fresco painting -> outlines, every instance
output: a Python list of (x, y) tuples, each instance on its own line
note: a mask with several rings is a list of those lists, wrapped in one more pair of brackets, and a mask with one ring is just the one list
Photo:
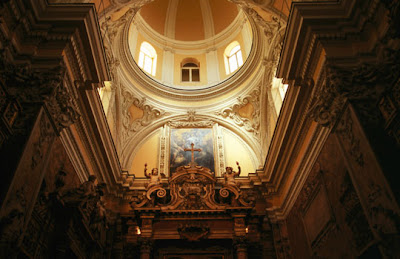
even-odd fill
[(191, 143), (195, 144), (194, 145), (194, 149), (201, 149), (200, 153), (196, 151), (194, 153), (194, 161), (200, 166), (207, 167), (213, 172), (215, 172), (214, 158), (213, 141), (213, 134), (212, 129), (196, 128), (186, 128), (184, 129), (172, 129), (170, 137), (170, 176), (174, 173), (179, 166), (188, 165), (191, 161), (191, 151), (185, 151), (185, 149), (191, 149)]

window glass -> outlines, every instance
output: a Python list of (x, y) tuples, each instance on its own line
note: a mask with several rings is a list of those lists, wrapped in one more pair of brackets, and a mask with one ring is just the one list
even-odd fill
[(192, 81), (195, 82), (199, 82), (200, 80), (200, 78), (199, 69), (192, 69)]
[(196, 59), (192, 58), (186, 58), (181, 62), (181, 66), (182, 76), (181, 78), (182, 82), (200, 82), (200, 68), (199, 70), (200, 65), (198, 61)]
[(152, 75), (155, 76), (156, 71), (156, 67), (157, 55), (155, 50), (149, 43), (145, 42), (144, 41), (141, 45), (140, 50), (138, 64), (143, 70)]
[(235, 41), (230, 44), (229, 44), (225, 50), (225, 56), (224, 58), (225, 60), (226, 74), (229, 74), (235, 71), (240, 67), (243, 65), (243, 58), (241, 49), (240, 44), (236, 41)]
[(189, 71), (191, 70), (187, 69), (182, 69), (182, 80), (183, 82), (187, 82), (190, 80)]

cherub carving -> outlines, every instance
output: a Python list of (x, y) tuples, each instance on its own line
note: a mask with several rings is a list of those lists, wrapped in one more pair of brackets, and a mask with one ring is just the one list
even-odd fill
[(158, 172), (158, 170), (157, 168), (153, 168), (150, 174), (147, 173), (147, 164), (146, 162), (144, 170), (144, 174), (148, 179), (149, 177), (150, 181), (147, 186), (147, 189), (149, 189), (153, 186), (161, 185), (161, 176)]
[(240, 175), (241, 171), (241, 166), (240, 168), (239, 162), (236, 162), (236, 163), (238, 167), (238, 172), (233, 171), (233, 168), (231, 167), (226, 167), (226, 171), (223, 175), (225, 180), (225, 185), (232, 185), (236, 186), (237, 184), (235, 180), (235, 177)]

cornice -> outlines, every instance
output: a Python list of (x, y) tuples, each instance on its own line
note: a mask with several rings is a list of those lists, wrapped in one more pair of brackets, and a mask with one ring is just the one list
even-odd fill
[[(338, 59), (361, 57), (363, 51), (369, 52), (374, 49), (374, 44), (384, 33), (388, 29), (388, 25), (381, 25), (387, 22), (386, 19), (380, 19), (375, 26), (381, 31), (372, 31), (368, 26), (372, 20), (373, 14), (379, 11), (380, 5), (375, 1), (366, 0), (362, 1), (358, 0), (343, 0), (338, 2), (305, 3), (295, 2), (290, 14), (282, 52), (277, 72), (278, 77), (288, 80), (292, 80), (298, 77), (303, 77), (312, 70), (313, 63), (310, 63), (313, 59), (315, 51), (315, 46), (322, 46), (328, 58), (335, 57)], [(345, 45), (353, 48), (340, 49)]]

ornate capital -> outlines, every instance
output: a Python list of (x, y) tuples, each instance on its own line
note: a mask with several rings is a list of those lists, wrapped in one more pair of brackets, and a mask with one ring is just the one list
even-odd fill
[(65, 128), (76, 122), (80, 116), (79, 109), (75, 99), (73, 95), (68, 88), (65, 81), (59, 85), (55, 90), (54, 94), (46, 99), (46, 106), (51, 116), (56, 128), (57, 132), (61, 132)]
[(324, 82), (321, 88), (315, 94), (311, 105), (308, 111), (308, 113), (312, 119), (323, 126), (328, 127), (333, 127), (336, 123), (342, 112), (347, 100), (347, 96), (339, 91), (339, 87), (343, 84), (342, 78), (338, 72), (333, 68), (327, 65), (323, 69), (322, 75)]

